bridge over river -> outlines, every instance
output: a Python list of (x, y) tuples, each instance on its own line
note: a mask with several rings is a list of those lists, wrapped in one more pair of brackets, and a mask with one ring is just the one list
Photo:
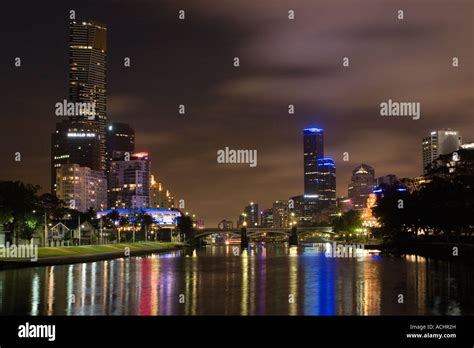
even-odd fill
[(258, 237), (264, 234), (278, 234), (288, 236), (290, 244), (297, 244), (299, 237), (311, 234), (315, 234), (319, 237), (323, 238), (326, 237), (330, 237), (335, 234), (332, 229), (332, 226), (318, 226), (314, 227), (303, 227), (281, 228), (272, 228), (262, 227), (248, 228), (244, 227), (240, 229), (227, 229), (209, 228), (198, 231), (193, 238), (198, 239), (209, 235), (218, 234), (224, 235), (229, 234), (236, 235), (241, 237), (241, 242), (244, 247), (248, 244), (248, 240), (254, 238)]

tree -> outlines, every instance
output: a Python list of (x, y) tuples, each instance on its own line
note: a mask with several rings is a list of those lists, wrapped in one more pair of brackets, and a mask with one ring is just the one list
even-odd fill
[[(360, 212), (355, 210), (350, 210), (335, 218), (333, 222), (333, 230), (340, 235), (344, 234), (345, 235), (354, 235), (354, 238), (358, 232), (362, 227), (362, 222)], [(349, 238), (344, 237), (345, 240)], [(348, 239), (353, 239), (352, 237)]]
[(144, 230), (145, 242), (148, 238), (147, 237), (149, 229), (153, 224), (154, 222), (154, 220), (152, 216), (148, 214), (144, 214), (140, 216), (141, 220), (141, 225), (143, 226)]
[(18, 244), (19, 237), (30, 239), (36, 227), (40, 225), (41, 223), (35, 211), (38, 205), (38, 200), (37, 193), (41, 187), (14, 181), (0, 181), (0, 223), (6, 230), (11, 232), (11, 240)]
[(194, 237), (194, 231), (192, 218), (190, 216), (181, 214), (181, 215), (178, 219), (178, 223), (177, 223), (179, 231), (180, 234), (184, 235), (186, 239), (189, 239)]
[(120, 232), (119, 230), (120, 226), (117, 227), (121, 218), (120, 213), (118, 212), (119, 211), (115, 209), (113, 210), (105, 216), (105, 220), (107, 221), (107, 220), (111, 222), (112, 226), (113, 229), (117, 231), (118, 237), (118, 242), (119, 244), (121, 240), (120, 236)]

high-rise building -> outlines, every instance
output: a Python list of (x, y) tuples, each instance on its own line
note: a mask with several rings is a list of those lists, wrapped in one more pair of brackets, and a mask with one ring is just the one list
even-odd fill
[(51, 179), (51, 192), (56, 194), (56, 171), (66, 164), (77, 164), (83, 167), (87, 167), (92, 170), (101, 171), (99, 132), (97, 126), (84, 120), (72, 120), (57, 123), (56, 130), (52, 135), (52, 145), (51, 152), (52, 158)]
[(319, 188), (317, 180), (317, 160), (324, 157), (324, 148), (323, 129), (314, 127), (304, 128), (303, 135), (304, 159), (304, 193), (305, 197), (310, 198), (316, 197), (319, 193)]
[[(64, 164), (78, 164), (91, 170), (106, 171), (106, 135), (105, 131), (106, 115), (106, 29), (104, 25), (91, 21), (71, 21), (69, 37), (69, 101), (64, 100), (64, 107), (56, 108), (58, 119), (55, 131), (52, 135), (51, 168), (51, 192), (56, 194), (56, 171)], [(87, 106), (87, 112), (82, 108)], [(57, 103), (61, 107), (63, 103)]]
[(159, 208), (170, 209), (175, 208), (175, 203), (174, 198), (169, 191), (165, 189), (161, 183), (156, 181), (154, 175), (151, 175), (150, 192), (150, 206), (154, 208)]
[(387, 174), (389, 175), (382, 176), (377, 178), (376, 181), (376, 186), (386, 185), (387, 186), (392, 186), (396, 184), (398, 180), (397, 176), (392, 174)]
[(263, 227), (269, 228), (273, 227), (273, 210), (271, 207), (270, 209), (266, 209), (261, 212), (261, 223), (260, 221), (261, 227)]
[(132, 154), (129, 161), (124, 159), (114, 160), (110, 163), (110, 169), (109, 200), (114, 208), (142, 208), (149, 207), (150, 203), (150, 183), (151, 179), (150, 168), (150, 162), (148, 153), (144, 152)]
[(288, 202), (286, 201), (275, 201), (273, 204), (273, 227), (278, 228), (284, 228), (289, 226), (289, 215)]
[(332, 158), (319, 158), (317, 162), (316, 178), (318, 187), (318, 209), (335, 208), (336, 206), (336, 169), (334, 161)]
[(424, 138), (422, 142), (423, 164), (423, 173), (426, 174), (429, 170), (432, 164), (437, 160), (439, 156), (448, 154), (458, 150), (461, 146), (462, 142), (462, 138), (459, 134), (459, 132), (451, 129), (444, 129), (440, 130), (431, 132), (429, 137)]
[(135, 151), (135, 133), (133, 129), (127, 124), (123, 123), (111, 123), (107, 128), (106, 145), (107, 143), (107, 160), (111, 161), (115, 158), (120, 158), (124, 156), (128, 151), (129, 155)]
[(244, 208), (244, 212), (247, 224), (247, 226), (251, 227), (255, 227), (259, 225), (259, 217), (258, 204), (251, 202), (249, 205)]
[(348, 195), (351, 200), (353, 205), (356, 210), (362, 209), (366, 207), (367, 199), (372, 192), (375, 186), (375, 178), (374, 180), (375, 172), (372, 167), (365, 164), (361, 164), (354, 169), (352, 175), (351, 182), (348, 188)]
[(97, 212), (106, 209), (107, 199), (106, 183), (105, 174), (101, 171), (92, 170), (87, 167), (82, 167), (77, 164), (65, 164), (57, 169), (56, 180), (56, 194), (59, 199), (64, 201), (71, 209), (75, 209), (82, 212), (86, 212), (89, 208), (93, 208)]
[(69, 37), (69, 101), (75, 103), (90, 103), (95, 105), (95, 117), (88, 120), (99, 128), (100, 150), (100, 155), (101, 169), (105, 171), (106, 157), (106, 92), (107, 88), (106, 81), (107, 30), (105, 25), (95, 21), (89, 20), (86, 21), (74, 20), (70, 22)]

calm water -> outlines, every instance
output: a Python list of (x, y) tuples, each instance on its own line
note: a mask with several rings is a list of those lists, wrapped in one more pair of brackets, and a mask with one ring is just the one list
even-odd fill
[[(413, 256), (400, 257), (368, 255), (360, 260), (355, 259), (327, 258), (320, 249), (313, 247), (290, 248), (283, 244), (257, 247), (244, 254), (236, 255), (232, 246), (216, 246), (199, 249), (193, 253), (182, 251), (147, 256), (71, 265), (19, 269), (0, 271), (0, 314), (61, 315), (376, 315), (473, 314), (473, 270), (467, 265)], [(404, 304), (398, 303), (398, 294), (404, 294)]]

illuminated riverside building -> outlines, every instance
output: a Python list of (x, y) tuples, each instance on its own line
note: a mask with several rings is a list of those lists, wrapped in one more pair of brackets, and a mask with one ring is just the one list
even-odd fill
[(162, 184), (156, 181), (154, 175), (151, 175), (150, 192), (150, 206), (154, 208), (161, 208), (168, 209), (175, 208), (175, 202), (174, 198), (168, 190), (164, 189)]
[[(134, 215), (135, 217), (137, 213), (141, 213), (151, 215), (153, 219), (153, 224), (157, 226), (164, 227), (175, 228), (177, 225), (177, 220), (182, 214), (178, 211), (159, 208), (118, 208), (116, 209), (120, 216), (124, 216), (129, 218), (133, 221)], [(97, 212), (97, 218), (100, 218), (112, 212), (112, 209), (104, 211)]]
[(461, 146), (462, 142), (462, 138), (459, 134), (459, 132), (451, 129), (444, 129), (440, 130), (431, 132), (429, 137), (424, 138), (422, 141), (423, 167), (423, 173), (426, 174), (433, 163), (442, 155), (446, 155), (458, 150)]
[(52, 157), (51, 180), (51, 191), (54, 195), (56, 191), (56, 171), (66, 164), (77, 164), (83, 167), (87, 167), (92, 170), (101, 171), (100, 152), (99, 130), (95, 125), (83, 120), (70, 120), (72, 121), (63, 122), (56, 124), (56, 130), (52, 135), (52, 144), (51, 153)]
[(366, 206), (367, 199), (372, 192), (375, 186), (375, 179), (374, 181), (375, 172), (373, 168), (365, 164), (361, 164), (354, 169), (352, 175), (351, 182), (348, 188), (348, 195), (355, 209), (357, 210), (365, 208)]
[(151, 179), (150, 168), (150, 162), (148, 153), (144, 152), (132, 153), (129, 160), (122, 159), (120, 160), (113, 160), (110, 164), (108, 201), (111, 203), (111, 207), (120, 208), (145, 208), (150, 206), (150, 183)]
[(92, 170), (87, 167), (82, 167), (77, 164), (65, 164), (57, 169), (56, 180), (56, 195), (59, 199), (64, 201), (71, 209), (75, 209), (82, 212), (86, 212), (90, 207), (96, 211), (100, 211), (106, 208), (107, 200), (107, 195), (105, 174), (100, 171)]

